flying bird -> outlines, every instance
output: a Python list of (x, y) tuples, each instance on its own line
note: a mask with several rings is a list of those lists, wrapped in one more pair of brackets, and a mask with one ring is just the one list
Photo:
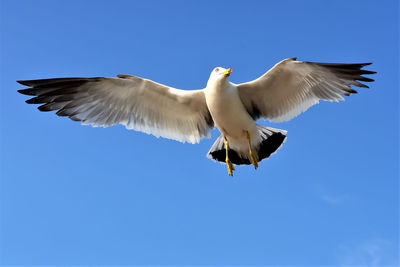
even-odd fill
[(226, 163), (229, 175), (233, 175), (234, 165), (253, 165), (256, 169), (260, 161), (267, 158), (281, 146), (286, 137), (287, 131), (256, 124), (256, 120), (261, 118), (276, 122), (290, 120), (322, 100), (337, 102), (356, 92), (351, 86), (368, 87), (358, 81), (370, 82), (374, 81), (361, 75), (377, 73), (361, 69), (371, 63), (346, 64), (338, 63), (321, 63), (298, 61), (294, 58), (289, 58), (278, 63), (259, 78), (249, 82), (238, 84), (231, 83), (228, 78), (232, 72), (232, 68), (215, 67), (211, 73), (205, 88), (200, 90), (181, 90), (157, 83), (151, 80), (130, 75), (118, 75), (114, 78), (99, 77), (89, 78), (60, 78), (29, 80), (20, 80), (16, 82), (31, 88), (18, 90), (20, 93), (34, 97), (25, 102), (32, 104), (42, 104), (37, 108), (41, 111), (56, 111), (57, 116), (66, 116), (85, 125), (108, 127), (113, 125), (122, 124), (127, 128), (182, 142), (198, 143), (202, 137), (210, 137), (210, 130), (216, 126), (221, 133), (207, 154), (207, 158)]

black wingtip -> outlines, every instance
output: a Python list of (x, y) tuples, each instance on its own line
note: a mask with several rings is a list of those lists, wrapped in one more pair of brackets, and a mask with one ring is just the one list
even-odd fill
[(19, 80), (15, 81), (22, 85), (29, 86), (30, 86), (29, 80)]
[(376, 81), (373, 79), (361, 76), (361, 78), (356, 78), (356, 80), (357, 80), (368, 82), (372, 82)]
[(49, 106), (46, 106), (47, 104), (43, 105), (42, 105), (38, 107), (38, 111), (39, 110), (43, 112), (47, 112), (52, 110), (47, 107)]
[(360, 69), (360, 74), (364, 75), (365, 74), (370, 75), (371, 74), (375, 74), (378, 72), (366, 70), (362, 69), (361, 71)]
[(26, 89), (21, 89), (16, 91), (22, 94), (31, 96), (35, 96), (35, 95), (34, 91), (30, 88)]
[(81, 119), (80, 119), (75, 116), (69, 116), (69, 120), (70, 119), (73, 121), (81, 121)]
[(67, 112), (65, 109), (61, 109), (57, 111), (56, 114), (57, 115), (61, 117), (70, 116), (71, 116), (71, 112)]

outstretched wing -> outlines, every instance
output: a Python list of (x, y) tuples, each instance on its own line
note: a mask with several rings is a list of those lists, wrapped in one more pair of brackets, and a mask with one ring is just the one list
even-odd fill
[(289, 120), (303, 112), (313, 105), (317, 104), (320, 99), (330, 101), (335, 101), (344, 100), (343, 95), (348, 95), (358, 92), (349, 87), (352, 85), (359, 87), (369, 87), (357, 81), (371, 82), (375, 80), (361, 76), (364, 74), (373, 74), (377, 72), (362, 70), (363, 67), (372, 63), (347, 64), (325, 63), (319, 63), (296, 61), (296, 58), (291, 58), (280, 62), (262, 76), (255, 80), (237, 85), (240, 97), (250, 115), (255, 119), (262, 118), (269, 119), (276, 122)]
[(25, 102), (32, 104), (43, 104), (37, 108), (41, 111), (48, 111), (57, 110), (56, 114), (60, 116), (68, 116), (70, 119), (95, 126), (101, 126), (105, 127), (122, 123), (128, 129), (132, 129), (159, 136), (183, 142), (198, 143), (201, 138), (209, 135), (209, 129), (213, 127), (213, 121), (207, 107), (203, 90), (181, 90), (173, 88), (145, 79), (129, 75), (118, 75), (118, 78), (64, 78), (17, 81), (21, 84), (32, 87), (17, 91), (23, 94), (35, 96)]

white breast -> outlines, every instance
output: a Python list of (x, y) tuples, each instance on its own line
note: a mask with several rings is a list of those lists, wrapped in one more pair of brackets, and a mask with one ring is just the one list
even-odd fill
[(248, 150), (248, 145), (245, 131), (249, 132), (252, 140), (252, 144), (258, 144), (261, 140), (254, 121), (246, 110), (238, 94), (237, 87), (233, 84), (226, 80), (224, 83), (218, 82), (208, 84), (205, 93), (207, 105), (210, 112), (216, 125), (221, 132), (228, 140), (232, 148), (243, 149)]

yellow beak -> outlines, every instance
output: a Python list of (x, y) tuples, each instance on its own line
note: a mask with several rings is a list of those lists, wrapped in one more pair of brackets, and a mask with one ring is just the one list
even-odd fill
[(229, 68), (227, 69), (223, 72), (224, 75), (228, 75), (229, 76), (231, 72), (232, 74), (233, 70), (232, 68)]

